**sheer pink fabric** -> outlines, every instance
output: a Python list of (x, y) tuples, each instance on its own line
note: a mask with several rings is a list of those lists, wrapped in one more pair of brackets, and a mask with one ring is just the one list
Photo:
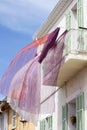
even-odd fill
[(44, 85), (48, 85), (55, 86), (57, 82), (58, 74), (61, 64), (62, 60), (62, 57), (64, 46), (65, 37), (67, 32), (66, 30), (57, 40), (55, 44), (56, 44), (54, 47), (49, 50), (48, 54), (45, 59), (43, 63), (43, 83)]
[[(55, 102), (55, 97), (54, 93), (56, 88), (51, 86), (56, 85), (56, 81), (59, 69), (61, 64), (63, 48), (64, 44), (65, 32), (57, 41), (55, 46), (54, 47), (49, 49), (46, 57), (42, 64), (39, 64), (38, 59), (39, 59), (39, 55), (38, 55), (35, 57), (37, 46), (41, 44), (46, 44), (46, 41), (49, 35), (48, 34), (32, 43), (27, 46), (17, 53), (17, 54), (13, 59), (6, 72), (2, 78), (0, 82), (0, 92), (6, 96), (10, 105), (15, 111), (19, 113), (20, 116), (24, 119), (28, 121), (32, 121), (36, 126), (37, 123), (39, 114), (44, 114), (51, 113), (54, 111), (55, 107), (54, 108)], [(42, 78), (43, 80), (43, 81), (45, 85), (42, 84)], [(43, 78), (42, 75), (42, 69), (43, 71)], [(42, 67), (43, 65), (43, 69)]]

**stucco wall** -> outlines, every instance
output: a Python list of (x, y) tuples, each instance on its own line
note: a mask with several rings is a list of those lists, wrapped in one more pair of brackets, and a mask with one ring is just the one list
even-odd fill
[[(20, 117), (17, 113), (16, 116), (16, 126), (15, 130), (35, 130), (35, 126), (30, 122), (26, 122), (24, 123), (20, 122)], [(12, 130), (12, 109), (9, 109), (8, 112), (8, 130)]]
[(82, 70), (69, 81), (65, 83), (65, 85), (61, 88), (60, 89), (58, 92), (58, 129), (61, 130), (62, 130), (62, 105), (65, 105), (63, 104), (68, 103), (74, 99), (75, 99), (78, 94), (80, 94), (80, 92), (84, 92), (85, 106), (85, 130), (87, 129), (87, 122), (86, 124), (87, 118), (87, 100), (86, 102), (87, 94), (87, 67)]

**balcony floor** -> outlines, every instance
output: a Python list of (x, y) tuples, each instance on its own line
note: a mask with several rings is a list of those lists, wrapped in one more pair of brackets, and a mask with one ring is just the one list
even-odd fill
[(69, 80), (73, 77), (82, 69), (87, 65), (87, 52), (82, 52), (84, 53), (79, 52), (77, 53), (71, 53), (65, 57), (64, 63), (62, 65), (60, 69), (57, 82), (57, 86), (62, 87), (62, 84), (63, 86), (65, 82)]

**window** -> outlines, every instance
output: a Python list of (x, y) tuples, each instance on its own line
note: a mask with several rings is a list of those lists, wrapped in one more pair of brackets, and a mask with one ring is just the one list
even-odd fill
[(40, 130), (52, 130), (52, 126), (54, 125), (52, 125), (53, 119), (52, 121), (52, 116), (50, 116), (46, 118), (40, 122)]
[(16, 112), (14, 111), (12, 111), (12, 130), (15, 129), (16, 125)]
[[(84, 117), (85, 119), (84, 114), (84, 93), (80, 93), (75, 99), (70, 102), (71, 103), (74, 105), (76, 105), (71, 108), (71, 104), (66, 104), (63, 106), (62, 107), (62, 130), (68, 130), (68, 124), (71, 129), (71, 126), (68, 121), (69, 121), (70, 117), (74, 116), (75, 118), (76, 116), (76, 125), (75, 123), (76, 130), (84, 130), (85, 129), (84, 126)], [(72, 115), (73, 112), (74, 115)]]

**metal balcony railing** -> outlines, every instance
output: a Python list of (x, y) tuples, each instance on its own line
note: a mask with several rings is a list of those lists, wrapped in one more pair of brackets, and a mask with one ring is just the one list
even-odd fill
[(76, 29), (78, 30), (74, 29), (72, 29), (69, 31), (68, 32), (65, 39), (65, 46), (64, 50), (63, 55), (64, 56), (70, 53), (73, 53), (76, 52), (74, 53), (79, 52), (87, 52), (87, 30), (83, 29)]

